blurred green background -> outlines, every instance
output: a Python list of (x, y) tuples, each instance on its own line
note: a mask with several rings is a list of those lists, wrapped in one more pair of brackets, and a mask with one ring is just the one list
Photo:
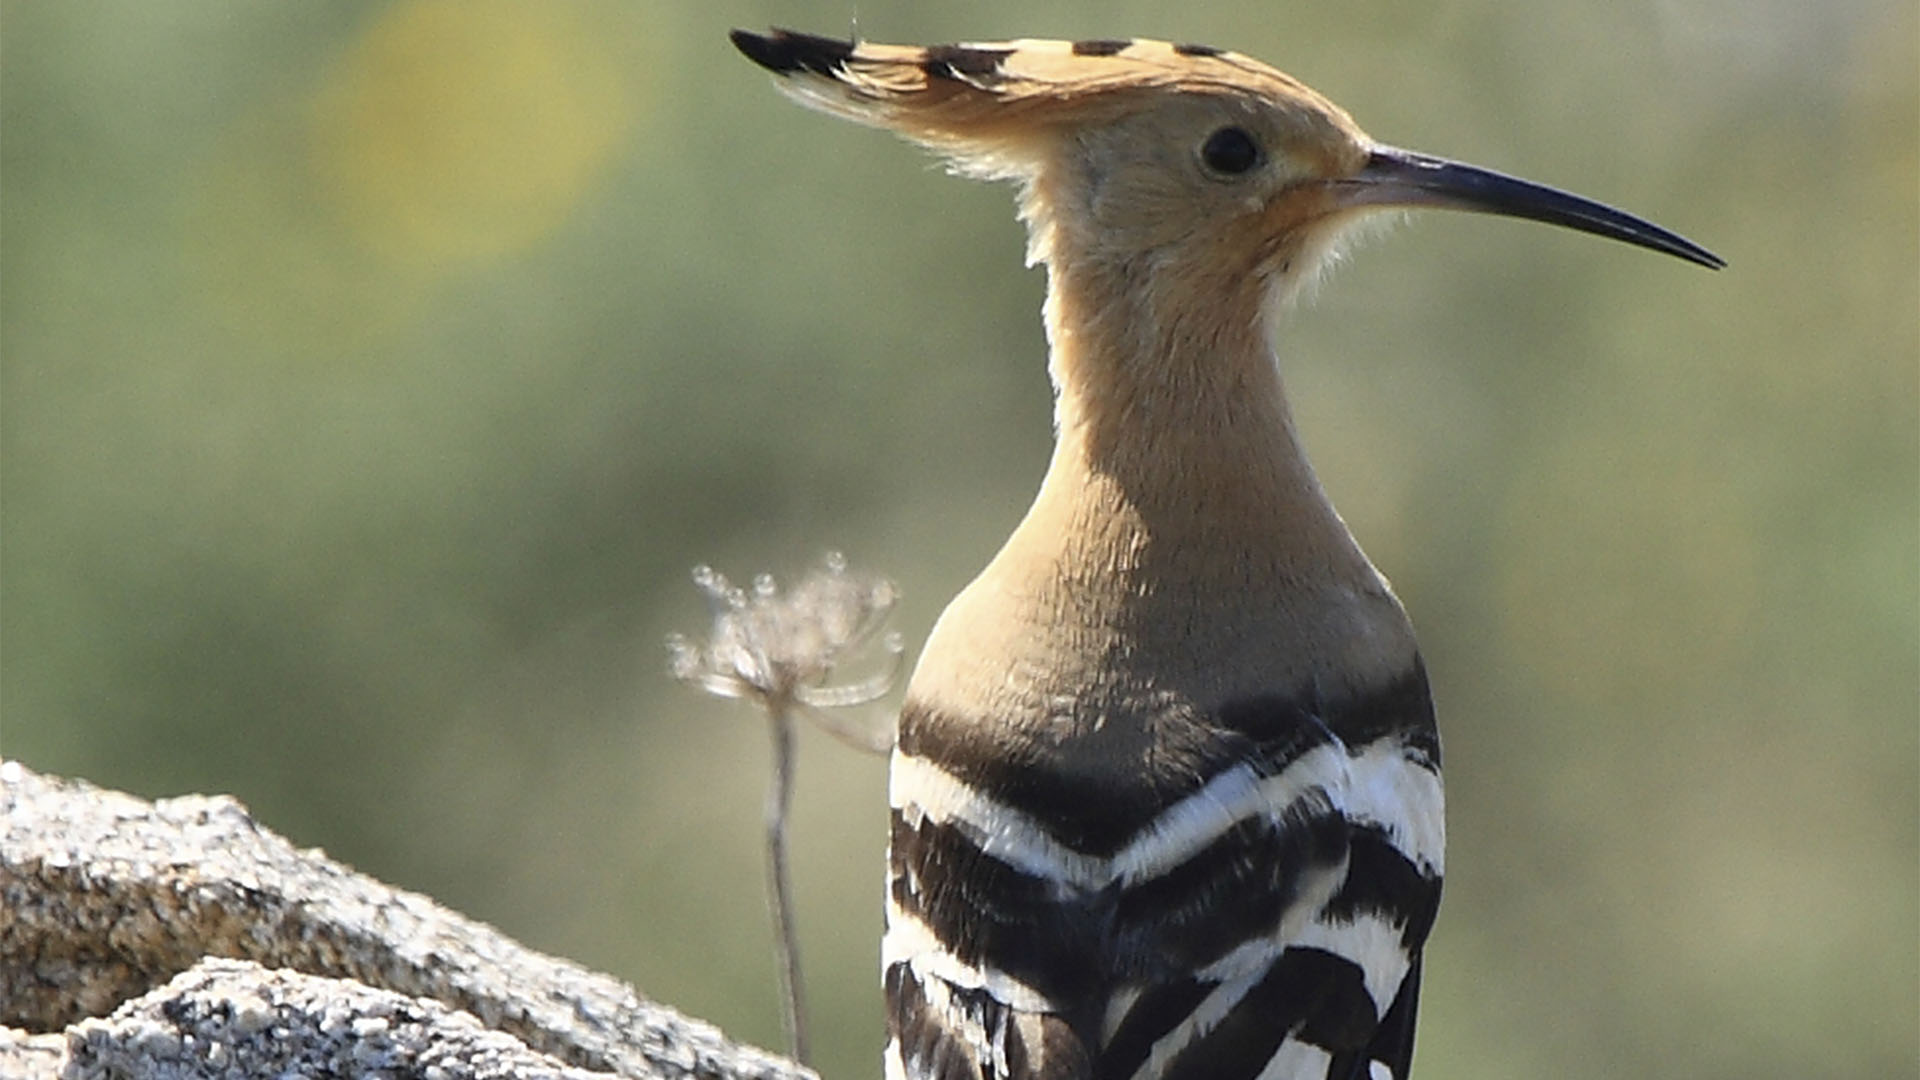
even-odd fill
[[(1915, 1076), (1920, 975), (1920, 19), (1911, 0), (1277, 4), (802, 2), (163, 4), (0, 2), (0, 511), (0, 750), (35, 767), (149, 795), (230, 791), (275, 829), (769, 1046), (780, 1042), (758, 847), (768, 742), (756, 714), (671, 683), (662, 638), (708, 622), (689, 567), (797, 575), (831, 547), (899, 581), (910, 648), (1025, 508), (1050, 444), (1037, 271), (1024, 271), (1008, 191), (946, 179), (912, 148), (786, 104), (725, 42), (726, 28), (774, 23), (889, 40), (1147, 35), (1231, 46), (1275, 62), (1347, 106), (1376, 137), (1553, 182), (1653, 217), (1730, 258), (1720, 274), (1566, 231), (1428, 214), (1363, 250), (1283, 335), (1291, 388), (1327, 486), (1420, 625), (1446, 732), (1452, 844), (1420, 1035), (1422, 1079)], [(883, 767), (810, 732), (802, 742), (795, 842), (805, 956), (826, 1075), (877, 1076)]]

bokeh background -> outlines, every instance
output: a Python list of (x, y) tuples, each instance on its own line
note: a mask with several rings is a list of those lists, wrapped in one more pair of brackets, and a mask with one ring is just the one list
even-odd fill
[[(831, 548), (902, 585), (895, 621), (911, 647), (1022, 512), (1050, 444), (1037, 271), (1024, 269), (1008, 191), (946, 179), (913, 149), (784, 103), (724, 40), (728, 27), (782, 24), (889, 40), (1150, 35), (1236, 47), (1285, 67), (1348, 107), (1377, 137), (1550, 181), (1649, 215), (1729, 257), (1721, 274), (1543, 226), (1427, 214), (1362, 250), (1283, 335), (1291, 388), (1327, 486), (1420, 625), (1446, 729), (1453, 845), (1423, 1005), (1422, 1078), (1915, 1076), (1920, 1045), (1920, 19), (1911, 0), (1660, 0), (1624, 3), (1368, 0), (1356, 4), (756, 2), (7, 3), (0, 3), (0, 632), (0, 753), (146, 796), (230, 791), (275, 829), (769, 1046), (780, 1043), (758, 843), (768, 744), (756, 714), (672, 683), (662, 638), (708, 622), (690, 567), (797, 575)], [(820, 1065), (829, 1077), (877, 1076), (883, 766), (810, 732), (801, 743), (796, 874)]]

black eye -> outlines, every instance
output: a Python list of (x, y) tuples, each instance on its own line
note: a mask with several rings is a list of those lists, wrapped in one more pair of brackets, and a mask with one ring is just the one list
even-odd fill
[(1262, 157), (1260, 147), (1251, 134), (1236, 125), (1215, 130), (1201, 147), (1201, 156), (1206, 167), (1216, 173), (1231, 176), (1245, 173), (1256, 166)]

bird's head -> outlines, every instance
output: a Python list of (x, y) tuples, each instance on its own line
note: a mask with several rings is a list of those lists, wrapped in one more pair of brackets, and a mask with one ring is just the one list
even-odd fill
[(775, 30), (764, 36), (736, 30), (732, 40), (748, 57), (783, 77), (782, 88), (806, 104), (896, 133), (937, 150), (964, 173), (1021, 182), (1035, 261), (1084, 260), (1122, 272), (1184, 270), (1210, 281), (1233, 279), (1283, 293), (1310, 277), (1349, 223), (1380, 209), (1441, 207), (1529, 218), (1623, 240), (1717, 269), (1719, 257), (1660, 227), (1578, 196), (1467, 165), (1389, 147), (1371, 140), (1341, 108), (1291, 77), (1248, 57), (1207, 47), (1138, 40), (1064, 42), (1037, 40), (927, 47), (857, 43)]

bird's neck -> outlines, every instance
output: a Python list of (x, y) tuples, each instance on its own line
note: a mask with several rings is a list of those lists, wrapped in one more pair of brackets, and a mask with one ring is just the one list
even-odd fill
[(1065, 262), (1051, 268), (1046, 313), (1056, 393), (1057, 444), (1040, 494), (1012, 543), (1036, 556), (1050, 547), (1081, 573), (1103, 575), (1111, 587), (1125, 591), (1132, 576), (1149, 575), (1159, 585), (1270, 585), (1317, 578), (1372, 577), (1371, 569), (1326, 497), (1296, 434), (1265, 322), (1266, 284), (1247, 275), (1185, 276), (1125, 265)]
[[(1413, 644), (1403, 611), (1328, 503), (1296, 436), (1260, 315), (1264, 300), (1256, 281), (1244, 297), (1201, 282), (1213, 305), (1184, 306), (1178, 292), (1128, 290), (1111, 269), (1083, 272), (1055, 261), (1050, 272), (1047, 317), (1057, 395), (1057, 446), (1031, 509), (993, 561), (947, 608), (928, 643), (908, 695), (923, 706), (996, 716), (1002, 723), (1047, 731), (1059, 702), (1086, 699), (1137, 709), (1170, 694), (1189, 702), (1216, 703), (1265, 692), (1372, 685), (1412, 664)], [(1204, 310), (1230, 316), (1202, 321), (1185, 314)], [(1096, 715), (1067, 710), (1075, 724)]]

